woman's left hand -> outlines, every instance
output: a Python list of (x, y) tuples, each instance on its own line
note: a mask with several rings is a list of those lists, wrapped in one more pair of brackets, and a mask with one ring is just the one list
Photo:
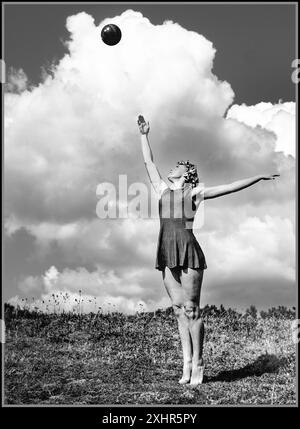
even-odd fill
[(264, 176), (263, 174), (262, 179), (263, 180), (275, 180), (276, 177), (280, 176), (280, 174), (271, 174), (273, 175), (268, 175)]

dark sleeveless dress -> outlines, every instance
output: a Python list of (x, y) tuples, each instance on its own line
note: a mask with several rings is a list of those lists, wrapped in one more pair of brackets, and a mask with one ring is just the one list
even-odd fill
[(160, 228), (157, 247), (155, 268), (162, 271), (167, 266), (170, 268), (178, 267), (185, 268), (189, 267), (194, 268), (206, 269), (207, 266), (204, 254), (196, 238), (193, 233), (193, 222), (196, 211), (195, 197), (191, 197), (191, 186), (186, 186), (182, 189), (172, 190), (168, 187), (162, 194), (159, 203)]

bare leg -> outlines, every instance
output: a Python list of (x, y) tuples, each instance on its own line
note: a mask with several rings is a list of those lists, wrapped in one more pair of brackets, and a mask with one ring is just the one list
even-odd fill
[(177, 306), (179, 305), (173, 305), (174, 312), (177, 318), (179, 332), (181, 340), (183, 355), (183, 372), (182, 377), (179, 381), (180, 384), (184, 384), (189, 382), (190, 380), (192, 368), (192, 343), (190, 334), (188, 321), (183, 309), (183, 305)]
[(188, 320), (189, 329), (192, 340), (193, 355), (192, 358), (192, 373), (190, 383), (192, 385), (197, 385), (202, 383), (203, 379), (204, 364), (203, 359), (204, 325), (202, 318), (200, 316), (200, 295), (203, 277), (203, 270), (188, 268), (182, 271), (181, 282), (184, 292), (184, 310)]
[(183, 291), (180, 281), (179, 274), (178, 270), (170, 269), (166, 267), (163, 273), (163, 278), (166, 289), (169, 296), (171, 300), (174, 312), (177, 319), (179, 333), (181, 341), (183, 356), (183, 373), (182, 377), (179, 381), (180, 384), (184, 384), (190, 381), (192, 366), (192, 342), (189, 327), (189, 322), (184, 312), (183, 306), (184, 302), (184, 298)]

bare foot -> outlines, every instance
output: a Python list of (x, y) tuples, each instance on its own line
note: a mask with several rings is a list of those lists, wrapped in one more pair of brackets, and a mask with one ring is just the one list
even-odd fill
[(195, 386), (202, 384), (203, 380), (204, 372), (204, 365), (202, 362), (202, 365), (197, 365), (193, 366), (192, 370), (192, 374), (190, 382), (190, 385)]
[(185, 364), (183, 368), (183, 373), (182, 377), (179, 381), (179, 384), (185, 384), (189, 382), (190, 380), (192, 368), (192, 365), (190, 364)]

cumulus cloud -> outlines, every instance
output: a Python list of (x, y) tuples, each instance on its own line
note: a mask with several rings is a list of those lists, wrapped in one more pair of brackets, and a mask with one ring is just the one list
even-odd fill
[(157, 297), (151, 298), (151, 294), (143, 293), (143, 279), (147, 273), (145, 269), (135, 270), (129, 270), (121, 277), (116, 274), (113, 270), (108, 270), (98, 267), (97, 271), (91, 273), (81, 266), (76, 270), (65, 269), (60, 273), (55, 266), (51, 266), (41, 277), (34, 277), (30, 276), (21, 281), (19, 286), (20, 290), (28, 296), (34, 292), (40, 292), (41, 296), (28, 301), (18, 296), (11, 297), (8, 302), (21, 308), (27, 308), (50, 312), (55, 311), (97, 312), (100, 308), (102, 312), (108, 312), (115, 309), (128, 314), (132, 314), (139, 310), (148, 311), (153, 311), (159, 306), (167, 307), (167, 300), (164, 296), (159, 299)]
[[(229, 294), (236, 305), (245, 301), (243, 293), (249, 282), (253, 282), (253, 291), (257, 291), (261, 282), (271, 285), (271, 280), (293, 282), (294, 239), (295, 151), (295, 104), (287, 102), (278, 104), (262, 103), (255, 106), (233, 106), (234, 92), (229, 83), (218, 79), (212, 71), (217, 48), (206, 38), (171, 21), (155, 26), (139, 12), (128, 10), (121, 15), (97, 23), (85, 11), (67, 18), (66, 25), (71, 37), (65, 42), (68, 52), (36, 87), (28, 87), (28, 80), (23, 70), (12, 73), (5, 97), (5, 168), (4, 213), (6, 239), (17, 247), (16, 233), (23, 227), (33, 239), (35, 246), (29, 262), (36, 270), (26, 275), (15, 268), (20, 292), (42, 294), (45, 298), (54, 293), (68, 293), (74, 298), (80, 289), (88, 301), (95, 295), (99, 306), (111, 299), (121, 311), (130, 312), (141, 302), (149, 309), (161, 305), (169, 306), (160, 273), (154, 270), (155, 254), (159, 223), (158, 219), (99, 219), (96, 212), (98, 199), (96, 190), (99, 183), (109, 182), (118, 186), (119, 174), (127, 174), (128, 185), (138, 182), (150, 187), (142, 158), (136, 119), (141, 112), (151, 124), (150, 140), (157, 164), (164, 176), (177, 160), (188, 158), (197, 164), (202, 182), (210, 186), (260, 174), (280, 173), (282, 177), (276, 183), (262, 182), (239, 193), (205, 203), (205, 224), (197, 236), (207, 255), (206, 287), (210, 292), (204, 295), (204, 299), (216, 302), (226, 294), (219, 280), (227, 276), (227, 281), (240, 283), (234, 294), (228, 285)], [(112, 48), (101, 42), (100, 31), (107, 22), (115, 22), (122, 30), (122, 40)], [(60, 269), (50, 266), (55, 254), (59, 254)], [(275, 294), (281, 304), (285, 302), (277, 287)], [(270, 285), (264, 292), (266, 296), (275, 292)], [(250, 303), (256, 297), (255, 292), (245, 300)], [(123, 196), (118, 203), (121, 207), (127, 204)], [(256, 271), (255, 279), (249, 262)]]
[(16, 93), (20, 93), (26, 90), (28, 86), (28, 78), (26, 74), (22, 68), (18, 70), (12, 67), (9, 72), (8, 77), (8, 81), (5, 85), (5, 90), (8, 92)]
[(277, 104), (262, 102), (254, 106), (248, 106), (244, 104), (231, 106), (227, 113), (227, 118), (232, 118), (249, 125), (254, 128), (258, 126), (273, 132), (276, 136), (276, 151), (282, 151), (287, 155), (291, 155), (295, 158), (296, 144), (295, 103), (291, 102), (280, 102)]

